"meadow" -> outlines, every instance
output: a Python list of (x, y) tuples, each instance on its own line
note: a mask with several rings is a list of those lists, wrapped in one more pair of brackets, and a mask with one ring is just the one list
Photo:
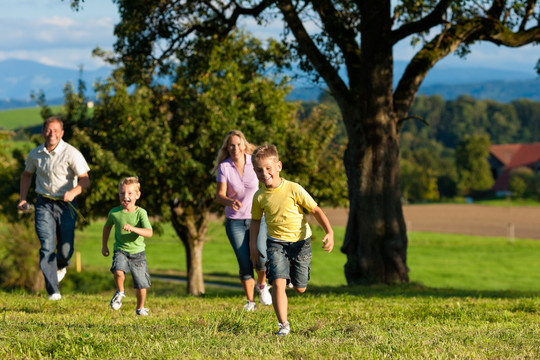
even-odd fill
[(321, 230), (315, 229), (313, 252), (312, 277), (307, 293), (299, 295), (289, 290), (289, 316), (292, 332), (287, 338), (276, 338), (277, 323), (272, 308), (260, 306), (255, 313), (243, 313), (244, 298), (236, 280), (237, 266), (221, 222), (212, 223), (204, 251), (203, 264), (207, 286), (205, 296), (195, 297), (186, 294), (186, 286), (183, 282), (158, 280), (158, 274), (182, 280), (185, 276), (185, 251), (171, 228), (164, 226), (162, 235), (147, 240), (147, 255), (154, 281), (147, 300), (151, 315), (144, 318), (136, 317), (134, 310), (136, 301), (133, 289), (128, 289), (123, 307), (117, 312), (107, 307), (114, 290), (109, 268), (111, 260), (100, 255), (102, 223), (97, 222), (77, 234), (76, 250), (80, 253), (82, 272), (76, 273), (74, 263), (62, 284), (63, 299), (58, 302), (49, 302), (43, 292), (34, 294), (22, 291), (0, 292), (0, 355), (1, 359), (28, 358), (132, 359), (273, 358), (315, 359), (322, 358), (356, 359), (360, 358), (429, 359), (540, 358), (540, 241), (517, 239), (513, 242), (500, 238), (413, 232), (410, 237), (408, 261), (411, 283), (397, 286), (346, 286), (343, 269), (346, 258), (339, 250), (345, 228), (336, 227), (337, 248), (329, 255), (320, 248)]
[[(40, 114), (40, 107), (36, 106), (34, 107), (22, 108), (18, 109), (2, 110), (0, 112), (0, 129), (11, 130), (15, 130), (21, 128), (27, 128), (35, 126), (40, 125), (43, 121)], [(50, 106), (54, 114), (61, 110), (62, 106)]]

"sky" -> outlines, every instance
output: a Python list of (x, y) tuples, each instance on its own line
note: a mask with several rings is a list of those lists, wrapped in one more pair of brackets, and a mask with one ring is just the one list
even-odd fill
[[(0, 60), (13, 59), (21, 59), (37, 61), (44, 64), (73, 69), (77, 69), (82, 65), (85, 70), (93, 70), (104, 65), (100, 58), (92, 58), (92, 50), (98, 46), (105, 50), (111, 50), (114, 40), (113, 29), (119, 18), (116, 5), (110, 0), (86, 0), (81, 11), (76, 12), (71, 9), (69, 0), (0, 0)], [(528, 46), (516, 49), (500, 47), (488, 43), (481, 45), (475, 45), (472, 52), (464, 60), (451, 54), (435, 66), (440, 67), (478, 67), (509, 70), (530, 71), (531, 77), (535, 76), (534, 66), (540, 57), (540, 46)], [(267, 28), (261, 28), (248, 21), (246, 25), (246, 29), (263, 38), (281, 33), (282, 25), (277, 23)], [(395, 60), (409, 60), (415, 51), (406, 40), (396, 44), (394, 55)]]

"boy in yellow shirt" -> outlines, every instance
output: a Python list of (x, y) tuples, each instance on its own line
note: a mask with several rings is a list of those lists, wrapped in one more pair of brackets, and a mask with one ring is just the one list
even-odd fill
[(305, 215), (303, 209), (311, 213), (327, 234), (322, 239), (324, 251), (331, 252), (334, 246), (333, 231), (327, 217), (321, 209), (305, 189), (297, 183), (291, 182), (280, 177), (280, 172), (282, 168), (277, 149), (274, 145), (265, 145), (256, 149), (252, 156), (253, 165), (258, 178), (264, 186), (254, 194), (252, 209), (252, 220), (250, 229), (251, 255), (251, 260), (254, 264), (258, 264), (261, 255), (256, 246), (260, 222), (264, 212), (268, 235), (267, 244), (267, 278), (272, 284), (272, 297), (274, 309), (279, 323), (279, 328), (277, 334), (281, 336), (288, 335), (290, 331), (290, 325), (287, 319), (288, 302), (286, 291), (287, 284), (291, 282), (295, 290), (300, 293), (305, 293), (310, 275), (311, 247), (311, 231)]

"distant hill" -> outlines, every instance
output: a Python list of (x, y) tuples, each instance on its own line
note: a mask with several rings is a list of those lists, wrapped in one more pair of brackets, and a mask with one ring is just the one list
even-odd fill
[[(475, 98), (482, 99), (491, 99), (501, 102), (509, 102), (515, 99), (524, 98), (540, 101), (540, 81), (532, 69), (505, 70), (486, 68), (456, 68), (441, 66), (436, 66), (427, 76), (419, 92), (428, 95), (439, 94), (449, 101), (460, 95), (468, 94)], [(76, 70), (44, 65), (34, 61), (22, 60), (2, 60), (0, 64), (0, 109), (7, 109), (34, 106), (34, 102), (30, 100), (30, 94), (34, 92), (43, 91), (50, 105), (62, 104), (63, 100), (63, 88), (66, 83), (71, 82), (76, 86), (81, 74)], [(323, 86), (317, 87), (309, 85), (303, 76), (302, 81), (296, 80), (292, 83), (294, 89), (288, 98), (292, 100), (317, 100)], [(87, 96), (94, 96), (92, 83), (99, 79), (105, 79), (110, 73), (110, 68), (104, 67), (89, 72), (83, 69), (82, 78), (87, 84)], [(396, 61), (395, 66), (396, 82), (402, 74), (406, 66), (406, 62)]]
[(63, 90), (66, 83), (71, 82), (76, 86), (79, 79), (80, 78), (86, 82), (89, 97), (93, 94), (92, 83), (99, 78), (103, 79), (110, 74), (110, 69), (105, 67), (100, 68), (92, 71), (87, 71), (83, 69), (82, 78), (79, 70), (69, 69), (45, 65), (33, 61), (23, 60), (2, 60), (0, 64), (0, 105), (2, 109), (11, 106), (15, 107), (20, 103), (30, 102), (30, 96), (32, 92), (44, 91), (47, 99), (63, 99)]

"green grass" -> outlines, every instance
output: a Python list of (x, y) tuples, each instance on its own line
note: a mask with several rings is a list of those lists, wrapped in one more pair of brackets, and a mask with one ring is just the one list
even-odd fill
[(278, 338), (273, 334), (278, 327), (271, 307), (260, 307), (254, 314), (240, 311), (242, 298), (237, 292), (209, 290), (207, 296), (196, 298), (171, 290), (171, 285), (162, 283), (153, 285), (147, 301), (151, 314), (148, 318), (137, 318), (134, 313), (135, 299), (129, 294), (119, 312), (107, 309), (111, 293), (95, 294), (66, 294), (60, 302), (48, 302), (44, 296), (0, 292), (0, 354), (2, 358), (119, 359), (223, 359), (266, 358), (270, 359), (383, 358), (403, 359), (494, 358), (538, 358), (540, 354), (540, 305), (536, 294), (497, 292), (482, 296), (475, 292), (438, 291), (411, 286), (389, 287), (314, 288), (300, 296), (289, 292), (289, 315), (292, 331), (287, 338)]
[[(430, 287), (472, 290), (501, 290), (540, 291), (540, 241), (524, 239), (516, 239), (512, 244), (505, 238), (491, 238), (478, 236), (413, 232), (409, 234), (408, 262), (411, 281)], [(211, 223), (203, 253), (203, 269), (207, 280), (217, 280), (237, 284), (238, 269), (234, 254), (226, 237), (223, 223)], [(333, 253), (328, 254), (321, 249), (322, 230), (314, 225), (312, 270), (310, 285), (321, 286), (339, 286), (346, 285), (343, 268), (347, 258), (340, 250), (344, 236), (344, 227), (334, 227), (336, 243)], [(162, 273), (170, 271), (184, 276), (186, 271), (185, 250), (170, 225), (166, 225), (163, 234), (146, 240), (147, 246), (146, 252), (151, 272)], [(84, 232), (78, 232), (76, 248), (81, 254), (83, 268), (102, 270), (110, 267), (111, 259), (101, 256), (101, 234), (103, 223), (97, 222), (86, 228)], [(112, 236), (109, 246), (112, 250)]]
[[(244, 298), (241, 290), (207, 286), (205, 295), (200, 297), (187, 296), (185, 284), (154, 280), (146, 301), (151, 313), (149, 318), (138, 318), (134, 313), (136, 301), (133, 289), (129, 288), (121, 311), (112, 311), (108, 307), (113, 287), (110, 271), (111, 258), (100, 256), (102, 223), (95, 223), (77, 234), (76, 250), (81, 253), (83, 271), (77, 274), (72, 267), (62, 285), (63, 299), (58, 302), (48, 302), (44, 293), (0, 292), (0, 358), (72, 358), (99, 359), (122, 358), (181, 359), (226, 358), (266, 358), (271, 359), (294, 358), (445, 359), (540, 358), (540, 241), (517, 239), (512, 243), (500, 238), (424, 233), (411, 233), (408, 255), (411, 284), (395, 286), (345, 286), (343, 268), (346, 258), (339, 250), (344, 233), (344, 228), (335, 228), (337, 243), (334, 252), (327, 254), (320, 249), (321, 231), (315, 228), (311, 281), (307, 292), (301, 296), (289, 290), (289, 317), (293, 332), (286, 338), (276, 338), (277, 323), (272, 307), (259, 307), (258, 311), (248, 314), (241, 311)], [(203, 266), (206, 279), (237, 283), (237, 265), (221, 223), (212, 223), (204, 250)], [(170, 226), (166, 226), (162, 235), (147, 240), (147, 255), (151, 273), (172, 272), (179, 275), (185, 274), (185, 252)]]
[[(19, 109), (3, 110), (0, 111), (0, 128), (7, 130), (12, 130), (40, 125), (43, 121), (40, 114), (40, 108), (36, 106), (36, 107), (23, 108)], [(53, 113), (57, 113), (63, 107), (59, 106), (51, 106)]]

